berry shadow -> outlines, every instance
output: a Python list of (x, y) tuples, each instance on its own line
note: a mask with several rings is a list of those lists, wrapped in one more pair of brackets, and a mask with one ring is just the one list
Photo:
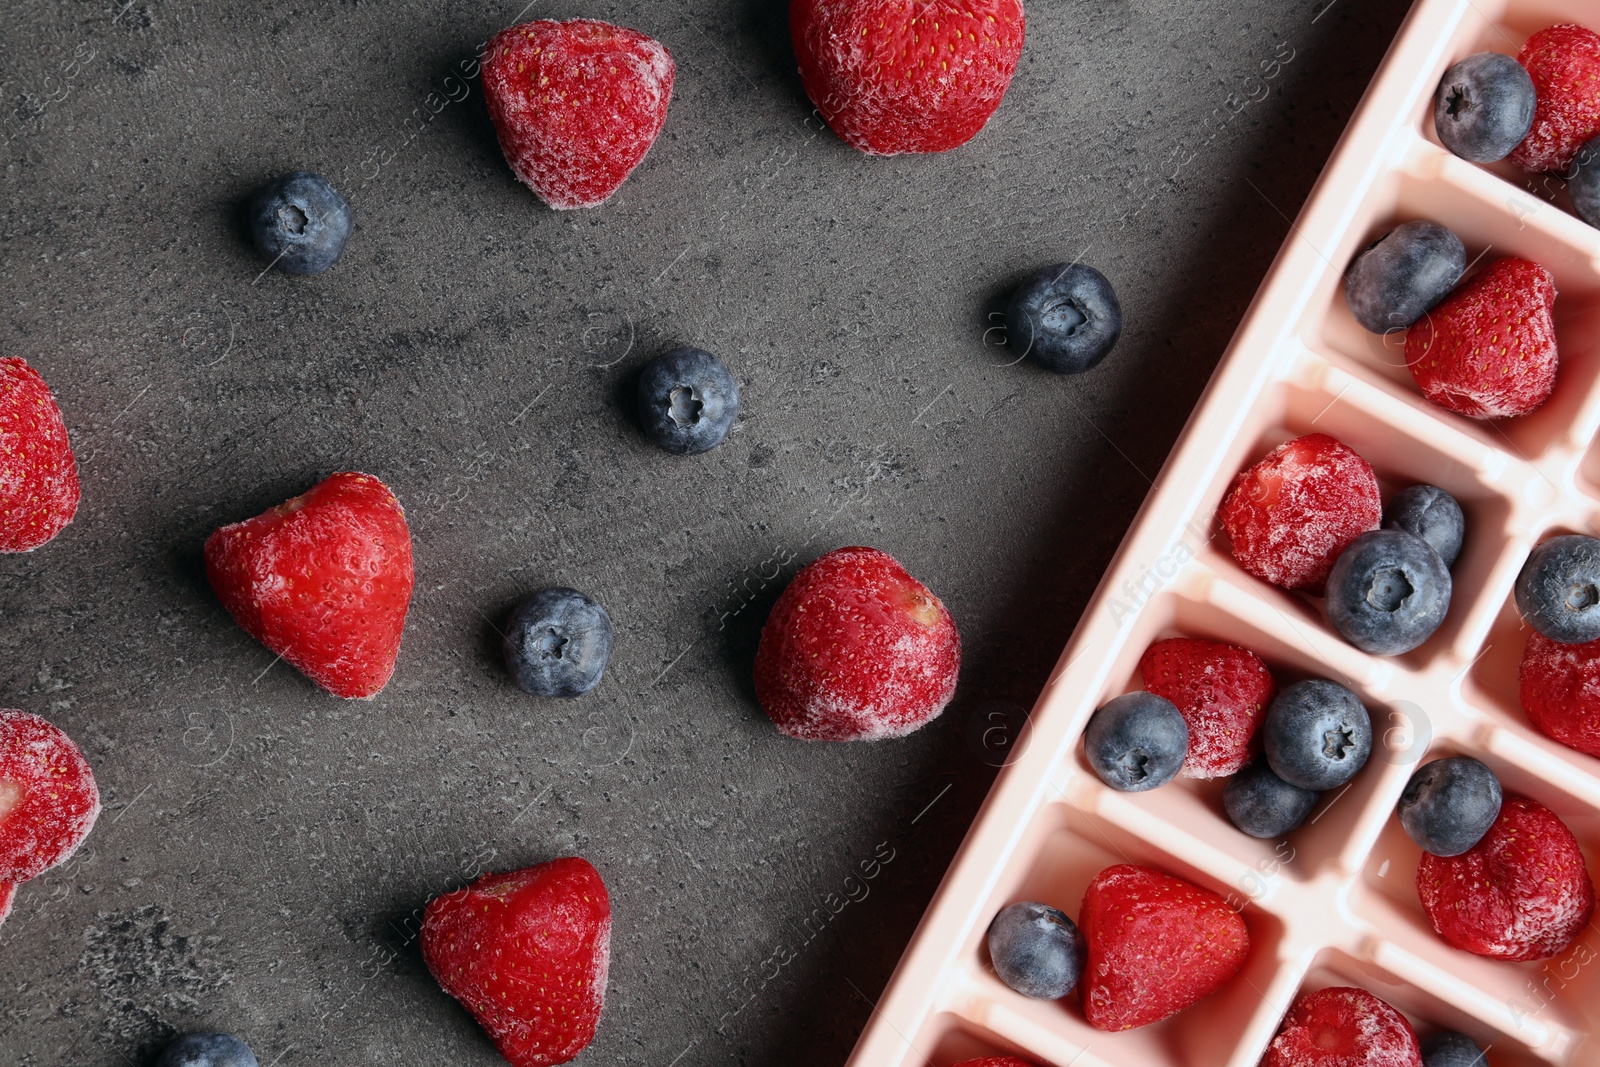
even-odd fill
[(778, 77), (793, 103), (808, 115), (812, 109), (812, 105), (805, 93), (799, 77), (798, 64), (789, 29), (789, 0), (745, 0), (739, 29), (761, 58), (764, 65)]

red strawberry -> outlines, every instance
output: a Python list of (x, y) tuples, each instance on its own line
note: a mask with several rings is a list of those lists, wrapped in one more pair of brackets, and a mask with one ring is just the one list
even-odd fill
[(1172, 702), (1182, 714), (1189, 728), (1189, 743), (1182, 774), (1197, 778), (1225, 777), (1239, 771), (1261, 747), (1256, 733), (1267, 708), (1277, 693), (1277, 686), (1265, 664), (1251, 651), (1225, 643), (1189, 638), (1174, 638), (1153, 643), (1140, 659), (1140, 669), (1147, 690)]
[(1600, 756), (1600, 640), (1574, 645), (1559, 643), (1532, 630), (1526, 644), (1520, 670), (1520, 697), (1523, 710), (1536, 727), (1556, 741), (1587, 754)]
[(91, 768), (75, 744), (62, 731), (44, 719), (22, 711), (0, 709), (0, 882), (22, 882), (68, 859), (90, 831), (100, 811), (100, 799)]
[(1420, 1067), (1422, 1060), (1418, 1041), (1410, 1024), (1397, 1010), (1368, 991), (1352, 987), (1330, 987), (1297, 996), (1261, 1063), (1263, 1067)]
[(12, 911), (17, 885), (13, 882), (0, 882), (0, 925), (7, 919)]
[(568, 1062), (592, 1041), (603, 1006), (609, 961), (611, 914), (607, 890), (594, 866), (574, 856), (503, 874), (489, 874), (466, 888), (431, 900), (425, 910), (421, 939), (425, 963), (442, 988), (464, 1006), (493, 1039), (502, 1056), (515, 1067), (541, 1067)]
[(636, 31), (587, 18), (563, 22), (540, 20), (502, 30), (489, 43), (481, 69), (485, 98), (504, 154), (514, 173), (553, 209), (596, 207), (611, 197), (643, 159), (665, 123), (675, 75), (673, 58), (659, 42)]
[(1508, 157), (1511, 162), (1530, 171), (1567, 171), (1583, 144), (1600, 132), (1600, 34), (1575, 24), (1561, 24), (1542, 29), (1527, 40), (1519, 55), (1519, 61), (1528, 71), (1536, 89), (1536, 106), (1533, 124), (1526, 138)]
[(77, 468), (62, 415), (45, 380), (19, 357), (0, 358), (0, 552), (28, 551), (47, 543), (73, 520), (81, 497)]
[(360, 473), (339, 473), (255, 518), (218, 529), (206, 540), (205, 556), (208, 579), (226, 609), (244, 630), (330, 693), (346, 698), (370, 698), (380, 692), (393, 673), (414, 580), (411, 538), (402, 507), (380, 480)]
[(852, 547), (833, 550), (801, 570), (779, 597), (764, 627), (755, 659), (755, 695), (782, 733), (805, 740), (874, 740), (903, 736), (925, 725), (941, 712), (954, 695), (961, 655), (960, 639), (952, 619), (942, 602), (889, 555), (873, 548)]
[(1377, 529), (1382, 515), (1379, 489), (1373, 469), (1363, 458), (1328, 434), (1315, 433), (1285, 442), (1252, 467), (1237, 475), (1218, 513), (1229, 535), (1233, 555), (1246, 572), (1286, 589), (1303, 589), (1320, 596), (1328, 573), (1339, 553), (1360, 534)]
[(1556, 295), (1552, 274), (1543, 267), (1526, 259), (1500, 258), (1456, 289), (1407, 332), (1405, 354), (1414, 379), (1428, 400), (1449, 410), (1474, 418), (1495, 418), (1525, 415), (1542, 406), (1554, 389), (1558, 360), (1552, 310)]
[(1452, 946), (1487, 957), (1512, 960), (1540, 960), (1560, 954), (1588, 924), (1595, 906), (1594, 891), (1576, 838), (1555, 813), (1528, 798), (1506, 794), (1498, 817), (1480, 843), (1459, 856), (1443, 858), (1424, 852), (1417, 872), (1417, 887), (1422, 906), (1438, 933)]
[(1078, 918), (1089, 949), (1082, 982), (1084, 1011), (1092, 1027), (1117, 1032), (1153, 1023), (1177, 1013), (1216, 991), (1241, 969), (1249, 950), (1250, 938), (1243, 919), (1217, 895), (1159, 871), (1125, 864), (1105, 868), (1090, 882)]
[(1024, 41), (1025, 21), (1021, 0), (795, 0), (790, 6), (790, 26), (803, 86), (824, 119), (838, 136), (859, 150), (874, 155), (947, 151), (966, 143), (980, 131), (999, 106), (1017, 66)]

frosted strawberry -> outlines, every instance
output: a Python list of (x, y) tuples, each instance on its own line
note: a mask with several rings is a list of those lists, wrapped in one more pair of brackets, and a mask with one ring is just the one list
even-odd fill
[(961, 655), (960, 640), (954, 622), (942, 602), (889, 555), (873, 548), (849, 547), (829, 552), (800, 571), (780, 596), (763, 630), (755, 661), (755, 695), (781, 732), (805, 740), (876, 740), (907, 735), (938, 716), (954, 695)]
[(1248, 573), (1286, 589), (1303, 589), (1320, 596), (1328, 573), (1339, 553), (1362, 533), (1379, 528), (1381, 504), (1377, 479), (1368, 462), (1330, 435), (1315, 433), (1285, 442), (1252, 467), (1237, 475), (1218, 513), (1229, 536), (1233, 556)]
[(563, 22), (543, 20), (507, 28), (489, 42), (482, 65), (482, 81), (488, 108), (506, 159), (516, 175), (553, 209), (596, 207), (609, 199), (641, 162), (665, 123), (675, 77), (675, 64), (661, 43), (637, 31), (586, 18)]
[(1530, 37), (1517, 57), (1535, 83), (1536, 103), (1533, 124), (1526, 138), (1509, 156), (1510, 161), (1528, 170), (1566, 172), (1583, 144), (1600, 132), (1600, 34), (1577, 24), (1558, 24), (1539, 31)]
[(1240, 970), (1249, 952), (1250, 936), (1243, 920), (1221, 897), (1178, 878), (1151, 869), (1125, 864), (1104, 868), (1088, 885), (1078, 920), (1089, 949), (1081, 985), (1085, 1014), (1092, 1027), (1117, 1032), (1149, 1024), (1173, 1015), (1216, 991)]
[(1534, 631), (1529, 634), (1519, 673), (1521, 707), (1536, 727), (1556, 741), (1592, 756), (1600, 756), (1600, 640), (1579, 644), (1561, 644)]
[(47, 384), (22, 358), (10, 357), (0, 359), (0, 552), (27, 552), (48, 542), (73, 520), (79, 503), (80, 489), (76, 464), (63, 417)]
[(980, 131), (1000, 105), (1019, 61), (1025, 35), (1025, 17), (1020, 0), (794, 0), (789, 7), (791, 31), (803, 86), (828, 125), (846, 142), (869, 155), (944, 152), (966, 143)]
[(1261, 747), (1256, 732), (1278, 688), (1265, 664), (1249, 650), (1219, 642), (1188, 638), (1175, 638), (1152, 643), (1139, 662), (1146, 690), (1174, 703), (1189, 727), (1188, 749), (1181, 774), (1189, 777), (1204, 778), (1224, 777), (1238, 772)]
[(1424, 852), (1415, 880), (1422, 907), (1441, 937), (1455, 947), (1487, 957), (1510, 960), (1539, 960), (1559, 955), (1587, 927), (1595, 906), (1594, 891), (1576, 838), (1556, 814), (1534, 800), (1505, 793), (1499, 816), (1478, 844), (1466, 852), (1448, 859)]
[(1508, 258), (1495, 261), (1457, 288), (1407, 332), (1405, 354), (1410, 371), (1426, 398), (1441, 407), (1473, 418), (1496, 418), (1526, 415), (1541, 407), (1554, 390), (1558, 365), (1558, 351), (1552, 311), (1556, 296), (1553, 275), (1541, 265), (1527, 260)]
[(434, 899), (425, 909), (421, 939), (424, 960), (436, 980), (474, 1016), (512, 1067), (545, 1067), (570, 1061), (592, 1041), (603, 1006), (609, 966), (611, 914), (608, 892), (596, 869), (583, 858), (569, 857), (508, 873), (487, 875), (466, 888)]
[(205, 544), (206, 576), (223, 605), (244, 630), (330, 693), (345, 698), (371, 698), (384, 687), (394, 670), (414, 581), (412, 545), (403, 510), (389, 487), (370, 475), (349, 472), (332, 475), (308, 491), (256, 517), (215, 530)]
[(1421, 1067), (1422, 1061), (1418, 1040), (1409, 1022), (1394, 1008), (1366, 990), (1352, 987), (1329, 987), (1297, 996), (1264, 1058), (1261, 1067)]
[(0, 709), (0, 883), (17, 883), (30, 879), (68, 859), (88, 834), (100, 812), (100, 801), (92, 770), (76, 745), (64, 732), (41, 717), (17, 710)]

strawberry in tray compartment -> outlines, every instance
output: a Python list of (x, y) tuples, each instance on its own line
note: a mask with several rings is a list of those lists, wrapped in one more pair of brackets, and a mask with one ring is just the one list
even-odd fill
[(1537, 632), (1531, 632), (1527, 640), (1519, 673), (1520, 700), (1523, 710), (1538, 729), (1562, 744), (1593, 756), (1600, 756), (1600, 640), (1579, 644), (1566, 644), (1555, 641)]
[(1122, 863), (1102, 870), (1088, 886), (1078, 919), (1089, 949), (1081, 985), (1085, 1015), (1092, 1026), (1105, 1031), (1122, 1031), (1159, 1021), (1189, 1007), (1218, 989), (1240, 971), (1250, 949), (1249, 933), (1243, 920), (1220, 896), (1160, 871)]
[(643, 159), (665, 123), (676, 70), (667, 48), (643, 33), (588, 18), (563, 22), (542, 20), (504, 29), (489, 42), (481, 68), (486, 102), (503, 152), (515, 175), (553, 209), (596, 207), (611, 197)]
[(468, 1010), (494, 1041), (502, 1056), (515, 1067), (542, 1067), (569, 1062), (592, 1041), (603, 1006), (609, 965), (611, 914), (608, 892), (597, 870), (583, 858), (569, 857), (506, 873), (487, 875), (465, 888), (431, 900), (425, 910), (420, 944), (427, 967), (444, 990)]
[(1425, 397), (1437, 405), (1466, 416), (1486, 419), (1527, 415), (1542, 406), (1554, 390), (1559, 360), (1552, 310), (1557, 295), (1552, 274), (1541, 265), (1524, 259), (1507, 258), (1494, 261), (1457, 288), (1407, 332), (1405, 355), (1411, 373)]
[(980, 131), (999, 106), (1020, 60), (1026, 22), (1021, 0), (795, 0), (789, 6), (791, 32), (803, 86), (823, 118), (840, 138), (865, 153), (876, 155), (943, 152), (964, 144)]
[(1396, 1009), (1366, 990), (1352, 987), (1329, 987), (1297, 996), (1263, 1059), (1261, 1067), (1421, 1067), (1422, 1061), (1418, 1040), (1409, 1022)]
[(779, 597), (762, 631), (754, 667), (756, 698), (781, 732), (803, 740), (876, 740), (902, 736), (922, 727), (942, 712), (954, 694), (961, 660), (960, 637), (945, 605), (889, 555), (874, 548), (848, 547), (829, 552), (802, 569)]
[(1531, 76), (1537, 96), (1532, 126), (1526, 138), (1508, 155), (1511, 162), (1530, 171), (1567, 171), (1583, 143), (1600, 133), (1600, 34), (1577, 24), (1558, 24), (1539, 31), (1527, 40), (1517, 58)]
[(100, 812), (100, 800), (93, 773), (77, 746), (58, 728), (41, 717), (20, 711), (0, 709), (0, 885), (24, 882), (67, 860), (88, 834)]
[(1147, 690), (1175, 704), (1188, 726), (1188, 747), (1181, 773), (1187, 777), (1206, 778), (1224, 777), (1238, 772), (1261, 747), (1257, 732), (1267, 709), (1278, 689), (1265, 664), (1250, 650), (1219, 642), (1189, 638), (1174, 638), (1153, 643), (1140, 659), (1140, 669)]
[(414, 581), (412, 545), (404, 513), (393, 493), (379, 479), (359, 473), (337, 473), (302, 494), (251, 519), (220, 528), (207, 539), (204, 554), (208, 579), (222, 604), (244, 630), (328, 692), (344, 698), (373, 698), (393, 674)]
[(1303, 589), (1320, 597), (1327, 575), (1339, 553), (1362, 533), (1378, 528), (1382, 513), (1378, 484), (1372, 467), (1355, 452), (1328, 434), (1315, 433), (1287, 441), (1234, 479), (1218, 513), (1229, 537), (1233, 556), (1248, 573), (1286, 589)]
[(1594, 891), (1576, 838), (1556, 814), (1534, 800), (1505, 793), (1498, 816), (1477, 845), (1450, 859), (1424, 852), (1417, 874), (1417, 890), (1423, 909), (1442, 938), (1452, 946), (1486, 957), (1509, 960), (1541, 960), (1560, 954), (1587, 927), (1595, 906)]
[(50, 541), (73, 520), (79, 503), (80, 489), (76, 464), (63, 417), (44, 378), (19, 357), (0, 358), (0, 552), (28, 552)]

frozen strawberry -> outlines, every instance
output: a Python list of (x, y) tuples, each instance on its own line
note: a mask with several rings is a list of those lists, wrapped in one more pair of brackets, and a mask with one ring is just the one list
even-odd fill
[(502, 1056), (514, 1067), (542, 1067), (569, 1062), (592, 1041), (603, 1006), (608, 969), (611, 916), (608, 893), (596, 869), (585, 860), (571, 856), (512, 872), (487, 875), (468, 887), (432, 900), (425, 909), (421, 938), (424, 961), (444, 991), (462, 1003), (494, 1041)]
[(1587, 754), (1600, 756), (1600, 640), (1579, 644), (1563, 644), (1531, 630), (1525, 649), (1520, 669), (1520, 697), (1523, 710), (1536, 727), (1556, 741)]
[(0, 925), (8, 918), (12, 910), (17, 886), (15, 882), (0, 882)]
[(1377, 529), (1382, 515), (1379, 489), (1373, 469), (1363, 458), (1328, 434), (1314, 433), (1285, 442), (1254, 466), (1236, 476), (1218, 514), (1229, 536), (1233, 555), (1246, 572), (1286, 589), (1303, 589), (1321, 596), (1326, 577), (1339, 553), (1362, 533)]
[(27, 552), (48, 542), (73, 520), (81, 497), (77, 469), (63, 417), (46, 382), (22, 358), (0, 358), (0, 552)]
[(1462, 284), (1407, 331), (1405, 354), (1410, 371), (1426, 398), (1444, 408), (1473, 418), (1498, 418), (1525, 415), (1539, 408), (1553, 392), (1558, 365), (1557, 346), (1552, 311), (1556, 295), (1552, 274), (1542, 266), (1524, 259), (1499, 259)]
[(1175, 704), (1189, 728), (1188, 748), (1181, 774), (1197, 778), (1225, 777), (1239, 771), (1261, 747), (1257, 732), (1267, 707), (1277, 692), (1277, 686), (1265, 664), (1251, 651), (1225, 643), (1189, 638), (1174, 638), (1153, 643), (1139, 660), (1146, 690)]
[(1024, 42), (1025, 20), (1021, 0), (795, 0), (789, 7), (791, 32), (803, 85), (822, 117), (840, 138), (861, 151), (875, 155), (942, 152), (964, 144), (980, 131), (999, 106), (1016, 69)]
[(1422, 1061), (1418, 1040), (1409, 1022), (1394, 1008), (1366, 990), (1352, 987), (1329, 987), (1297, 996), (1264, 1058), (1261, 1067), (1421, 1067)]
[(414, 581), (412, 546), (404, 512), (392, 492), (379, 479), (359, 473), (339, 473), (255, 518), (218, 529), (206, 540), (205, 557), (208, 579), (223, 605), (244, 630), (330, 693), (345, 698), (371, 698), (382, 689), (393, 673)]
[(1517, 59), (1528, 71), (1535, 86), (1536, 102), (1533, 124), (1527, 136), (1507, 158), (1517, 165), (1531, 171), (1567, 171), (1584, 142), (1600, 133), (1600, 34), (1573, 23), (1550, 26), (1532, 35), (1524, 45)]
[(36, 876), (70, 857), (91, 830), (101, 808), (92, 770), (71, 738), (43, 718), (19, 710), (0, 709), (0, 882), (20, 882)]
[(1438, 933), (1452, 946), (1487, 957), (1511, 960), (1542, 960), (1563, 952), (1590, 921), (1595, 905), (1594, 891), (1576, 838), (1555, 813), (1533, 800), (1506, 793), (1498, 817), (1477, 845), (1456, 857), (1443, 858), (1424, 852), (1417, 873), (1417, 887), (1422, 906)]
[(596, 207), (611, 197), (643, 159), (665, 123), (675, 75), (673, 58), (659, 42), (637, 31), (589, 19), (562, 21), (540, 20), (502, 30), (489, 42), (481, 70), (485, 98), (503, 152), (514, 173), (553, 209)]
[(889, 555), (873, 548), (853, 547), (832, 550), (800, 571), (778, 599), (763, 629), (754, 665), (756, 697), (776, 726), (789, 736), (807, 740), (875, 740), (903, 736), (925, 725), (942, 711), (954, 695), (961, 655), (960, 639), (952, 619), (942, 602)]
[(1153, 1023), (1177, 1013), (1216, 991), (1241, 970), (1251, 943), (1244, 921), (1221, 897), (1178, 878), (1151, 869), (1125, 864), (1104, 868), (1088, 885), (1078, 921), (1088, 945), (1087, 961), (1081, 984), (1085, 1014), (1091, 1026), (1108, 1031), (1120, 1031)]

